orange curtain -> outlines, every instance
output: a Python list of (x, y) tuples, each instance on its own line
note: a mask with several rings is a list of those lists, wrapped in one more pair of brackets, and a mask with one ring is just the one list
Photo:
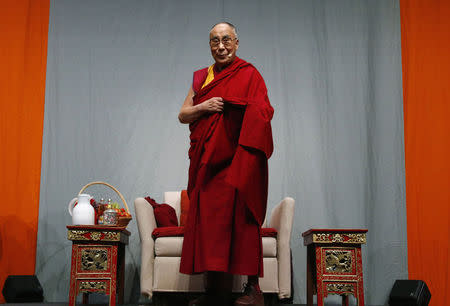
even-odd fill
[[(45, 80), (49, 15), (49, 0), (22, 0), (2, 1), (0, 11), (1, 29), (2, 27), (0, 66), (1, 64), (0, 83), (0, 124), (1, 128), (0, 171), (1, 200), (0, 219), (0, 285), (2, 288), (6, 276), (10, 274), (34, 274), (38, 218), (40, 177), (44, 106)], [(4, 302), (3, 296), (0, 296), (0, 302)]]
[(450, 20), (450, 0), (400, 0), (401, 12), (403, 86), (405, 141), (407, 225), (408, 243), (408, 267), (410, 279), (422, 279), (427, 283), (432, 294), (430, 305), (440, 306), (448, 304), (450, 299), (450, 257), (449, 253), (450, 227), (449, 223), (450, 207)]

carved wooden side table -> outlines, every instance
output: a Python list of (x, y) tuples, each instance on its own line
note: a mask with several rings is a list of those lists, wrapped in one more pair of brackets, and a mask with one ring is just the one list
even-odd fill
[(101, 293), (109, 295), (109, 305), (116, 306), (116, 293), (118, 293), (119, 304), (123, 304), (124, 282), (125, 252), (125, 246), (128, 242), (130, 232), (123, 227), (91, 226), (67, 226), (68, 232), (68, 239), (72, 241), (71, 274), (70, 279), (69, 306), (75, 306), (76, 302), (76, 298), (79, 293), (83, 293), (83, 304), (88, 304), (88, 293)]
[(361, 245), (366, 243), (366, 237), (367, 229), (310, 229), (302, 234), (304, 241), (304, 245), (307, 246), (307, 306), (313, 306), (313, 294), (317, 294), (317, 306), (324, 306), (324, 299), (330, 294), (342, 295), (342, 305), (348, 306), (348, 296), (351, 294), (355, 296), (358, 302), (358, 306), (364, 306), (364, 296)]

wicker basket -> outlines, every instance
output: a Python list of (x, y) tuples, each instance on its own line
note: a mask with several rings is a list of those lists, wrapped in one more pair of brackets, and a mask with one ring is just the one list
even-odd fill
[(118, 218), (118, 222), (117, 226), (122, 227), (126, 227), (128, 224), (132, 219), (132, 217), (128, 217), (120, 216)]
[(116, 188), (109, 184), (105, 182), (101, 181), (96, 181), (87, 184), (80, 189), (79, 194), (83, 193), (84, 190), (90, 186), (95, 185), (104, 185), (111, 188), (112, 189), (116, 192), (121, 199), (128, 214), (130, 214), (130, 217), (118, 217), (118, 222), (117, 226), (122, 227), (127, 227), (128, 224), (132, 219), (128, 206), (123, 196)]

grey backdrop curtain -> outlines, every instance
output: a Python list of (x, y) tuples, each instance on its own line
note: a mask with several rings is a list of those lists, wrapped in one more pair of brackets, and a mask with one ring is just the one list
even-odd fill
[[(68, 297), (71, 243), (67, 240), (65, 226), (71, 222), (66, 206), (83, 185), (93, 180), (104, 180), (116, 186), (124, 195), (133, 213), (134, 197), (150, 195), (161, 201), (163, 191), (186, 189), (188, 162), (188, 126), (178, 123), (177, 115), (192, 80), (192, 71), (211, 65), (213, 61), (209, 53), (208, 32), (213, 24), (224, 19), (237, 25), (240, 41), (239, 56), (253, 63), (264, 76), (275, 111), (273, 126), (275, 152), (270, 161), (268, 211), (286, 195), (296, 199), (296, 207), (291, 244), (293, 260), (295, 302), (305, 303), (306, 248), (302, 244), (301, 233), (310, 228), (369, 228), (368, 243), (363, 249), (366, 304), (384, 304), (395, 279), (407, 278), (407, 262), (402, 103), (399, 3), (391, 0), (375, 1), (234, 1), (132, 1), (108, 0), (86, 1), (55, 0), (51, 2), (41, 187), (36, 272), (43, 286), (47, 302), (66, 301)], [(129, 228), (133, 234), (126, 252), (126, 301), (135, 302), (139, 299), (140, 244), (135, 220)], [(115, 197), (104, 187), (94, 187), (86, 191), (97, 197)]]

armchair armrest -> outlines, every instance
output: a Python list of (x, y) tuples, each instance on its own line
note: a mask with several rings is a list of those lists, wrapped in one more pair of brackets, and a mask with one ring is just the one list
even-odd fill
[(288, 197), (286, 197), (277, 205), (272, 209), (269, 225), (277, 230), (277, 249), (278, 269), (279, 289), (279, 293), (278, 295), (279, 299), (290, 298), (292, 293), (291, 292), (291, 261), (290, 242), (293, 222), (295, 199)]
[(157, 226), (152, 206), (143, 198), (141, 197), (135, 199), (134, 204), (141, 245), (141, 273), (140, 277), (141, 293), (151, 298), (153, 293), (153, 279), (154, 257), (154, 241), (151, 235), (153, 231)]

